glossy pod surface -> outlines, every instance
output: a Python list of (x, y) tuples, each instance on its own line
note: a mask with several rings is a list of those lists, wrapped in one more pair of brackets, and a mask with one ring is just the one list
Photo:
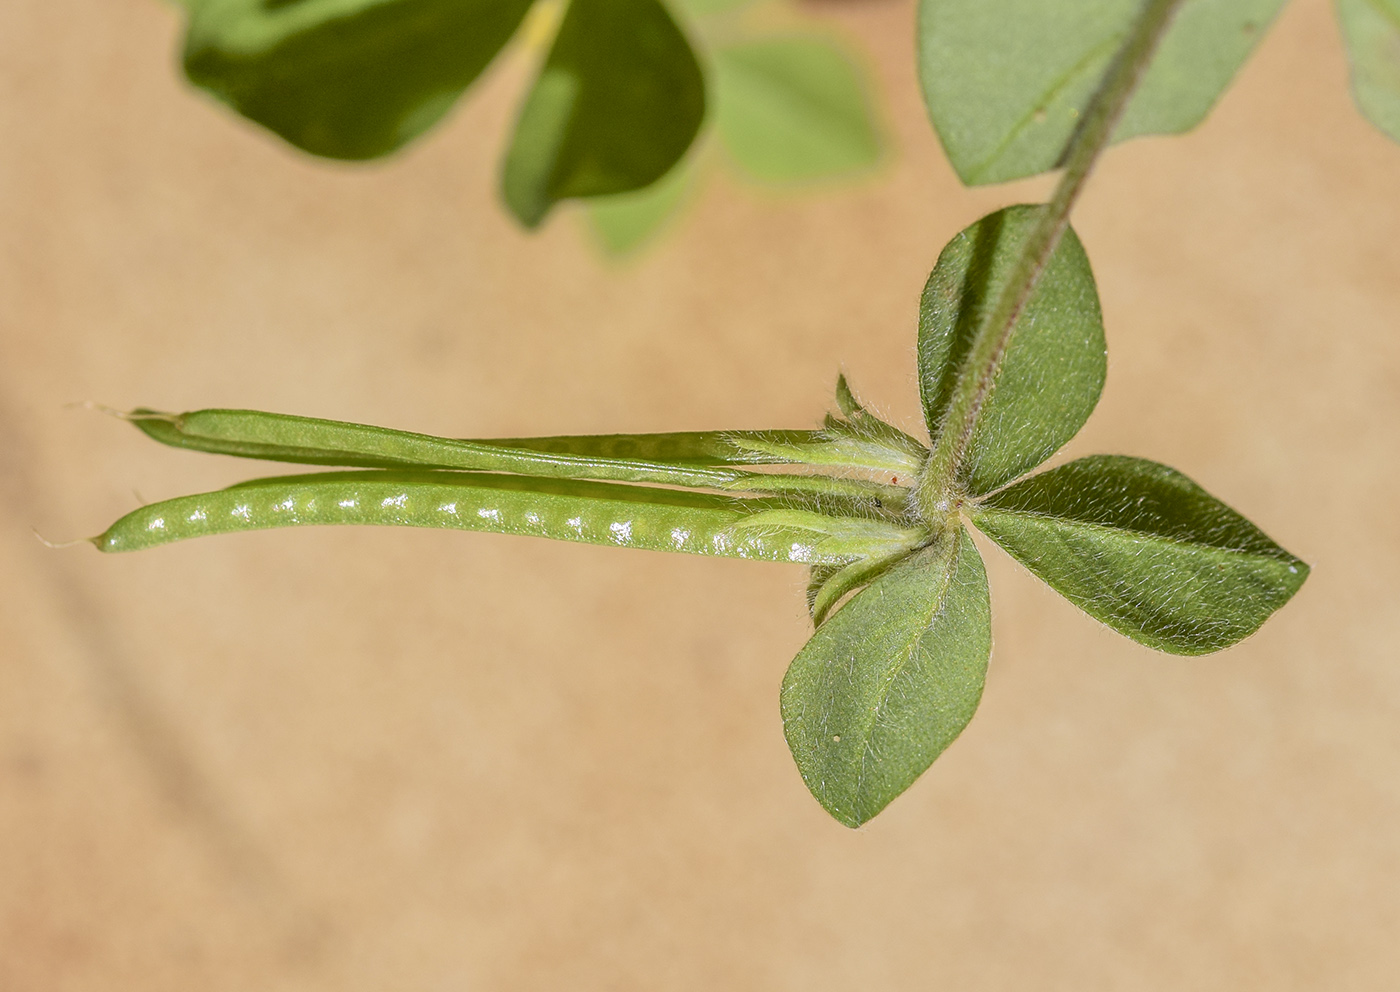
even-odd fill
[(741, 528), (733, 526), (773, 505), (768, 501), (643, 487), (456, 472), (351, 471), (280, 477), (253, 481), (223, 490), (162, 501), (129, 513), (92, 541), (103, 552), (139, 550), (194, 537), (288, 526), (347, 524), (431, 527), (494, 532), (614, 546), (762, 560), (814, 563), (848, 561), (850, 554), (831, 556), (819, 550), (824, 535), (784, 526)]

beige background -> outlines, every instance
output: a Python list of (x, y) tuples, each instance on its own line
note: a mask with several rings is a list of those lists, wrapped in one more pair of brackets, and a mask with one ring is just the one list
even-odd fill
[(877, 71), (898, 156), (870, 182), (810, 198), (765, 198), (713, 169), (685, 222), (633, 266), (603, 264), (573, 216), (558, 215), (537, 238), (516, 231), (492, 201), (493, 170), (524, 74), (518, 53), (441, 129), (392, 164), (358, 169), (311, 162), (207, 105), (173, 74), (177, 14), (154, 0), (9, 0), (0, 6), (0, 901), (0, 990), (368, 989), (1382, 989), (1400, 976), (1400, 527), (1396, 510), (1400, 398), (1400, 153), (1352, 110), (1337, 31), (1324, 0), (1295, 0), (1207, 125), (1187, 138), (1138, 140), (1111, 153), (1075, 220), (1095, 264), (1109, 328), (1112, 373), (1099, 411), (1069, 451), (1139, 453), (1182, 468), (1316, 566), (1298, 598), (1246, 644), (1203, 660), (1160, 657), (1100, 628), (990, 548), (997, 645), (982, 710), (962, 738), (907, 795), (858, 833), (838, 826), (809, 798), (785, 749), (776, 707), (781, 673), (806, 636), (801, 569), (456, 533), (331, 529), (227, 537), (123, 557), (43, 549), (27, 528), (62, 538), (95, 532), (135, 504), (259, 475), (259, 465), (170, 451), (75, 403), (250, 406), (463, 435), (810, 425), (829, 407), (836, 368), (903, 424), (918, 424), (912, 352), (918, 292), (938, 249), (961, 226), (1000, 204), (1044, 196), (1045, 182), (970, 191), (956, 183), (922, 116), (909, 57), (913, 3), (883, 0), (811, 8), (859, 36)]

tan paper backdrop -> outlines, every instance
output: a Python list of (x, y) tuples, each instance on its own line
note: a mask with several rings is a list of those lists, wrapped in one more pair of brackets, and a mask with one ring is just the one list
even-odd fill
[(912, 2), (883, 0), (809, 7), (859, 38), (876, 73), (898, 155), (870, 181), (810, 197), (764, 197), (714, 169), (684, 222), (635, 265), (605, 265), (566, 210), (534, 238), (517, 231), (493, 201), (494, 170), (525, 72), (517, 52), (443, 128), (390, 164), (352, 168), (309, 161), (210, 105), (176, 78), (177, 10), (152, 0), (7, 0), (0, 9), (0, 990), (47, 990), (1383, 989), (1400, 975), (1400, 515), (1400, 152), (1353, 111), (1338, 34), (1324, 0), (1295, 0), (1206, 126), (1187, 138), (1137, 140), (1109, 155), (1075, 219), (1097, 270), (1109, 330), (1111, 373), (1101, 408), (1068, 453), (1127, 452), (1179, 466), (1315, 565), (1297, 600), (1241, 647), (1200, 660), (1155, 656), (1089, 621), (991, 548), (996, 647), (983, 706), (967, 732), (909, 793), (858, 833), (838, 826), (809, 798), (786, 752), (776, 704), (783, 669), (808, 634), (801, 569), (456, 533), (329, 529), (220, 538), (123, 557), (42, 548), (28, 527), (57, 539), (93, 533), (138, 503), (259, 475), (261, 466), (161, 449), (118, 422), (71, 405), (248, 406), (465, 435), (812, 425), (830, 405), (836, 369), (906, 426), (918, 424), (913, 356), (917, 296), (938, 249), (958, 228), (998, 205), (1045, 195), (1044, 181), (971, 191), (959, 187), (923, 119), (911, 61)]

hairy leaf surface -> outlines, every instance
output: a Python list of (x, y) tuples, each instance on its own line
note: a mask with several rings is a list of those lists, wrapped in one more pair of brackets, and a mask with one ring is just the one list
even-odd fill
[(987, 584), (981, 559), (966, 532), (961, 528), (890, 568), (824, 622), (793, 661), (785, 678), (781, 698), (785, 734), (801, 774), (815, 798), (840, 822), (852, 828), (871, 819), (910, 785), (957, 736), (972, 717), (981, 695), (990, 648), (990, 613)]
[(1400, 141), (1400, 0), (1337, 0), (1336, 8), (1346, 42), (1351, 65), (1351, 83), (1356, 103), (1368, 119), (1393, 140)]
[(1308, 566), (1272, 541), (1254, 525), (1179, 472), (1145, 459), (1105, 455), (1081, 459), (1027, 479), (993, 496), (970, 512), (974, 524), (1015, 558), (1090, 615), (1142, 644), (1171, 653), (1194, 655), (1219, 650), (1251, 634), (1298, 590), (1308, 575)]
[[(1016, 324), (992, 393), (985, 403), (966, 452), (961, 482), (975, 495), (987, 493), (1033, 469), (1076, 434), (1097, 404), (1106, 374), (1106, 347), (1096, 287), (1087, 257), (1073, 230), (1067, 230)], [(942, 251), (923, 292), (920, 312), (918, 354), (920, 389), (930, 436), (937, 439), (964, 360), (981, 325), (992, 310), (1015, 265), (1024, 242), (1034, 226), (1039, 208), (1017, 205), (986, 216), (957, 235)]]
[(845, 53), (827, 41), (815, 38), (787, 37), (748, 41), (719, 48), (714, 57), (717, 127), (726, 148), (739, 166), (754, 178), (771, 183), (801, 182), (845, 174), (874, 165), (882, 151), (865, 85), (860, 74)]
[[(1028, 176), (1057, 167), (1084, 110), (1142, 9), (1141, 0), (921, 0), (918, 33), (918, 63), (926, 106), (951, 162), (965, 184), (976, 185)], [(1143, 134), (1178, 133), (1196, 126), (1206, 115), (1282, 6), (1284, 0), (1185, 0), (1115, 131), (1115, 141)]]
[(645, 187), (665, 175), (688, 149), (703, 119), (705, 106), (704, 82), (692, 49), (664, 6), (657, 0), (572, 0), (545, 64), (521, 110), (503, 168), (502, 191), (507, 205), (525, 226), (536, 227), (559, 199), (616, 194)]
[(531, 0), (202, 0), (192, 4), (183, 64), (189, 79), (239, 112), (308, 152), (337, 159), (366, 159), (390, 153), (434, 125), (484, 69), (520, 25)]

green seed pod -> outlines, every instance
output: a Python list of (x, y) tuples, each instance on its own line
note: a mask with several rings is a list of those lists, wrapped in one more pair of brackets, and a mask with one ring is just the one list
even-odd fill
[(847, 561), (851, 554), (827, 554), (820, 547), (826, 535), (777, 523), (745, 528), (736, 525), (774, 506), (768, 501), (636, 486), (530, 478), (521, 476), (431, 471), (354, 471), (278, 477), (253, 481), (219, 491), (177, 498), (146, 506), (123, 517), (92, 541), (103, 552), (138, 550), (199, 536), (291, 526), (350, 524), (446, 528), (543, 537), (594, 544), (762, 560), (814, 563)]

